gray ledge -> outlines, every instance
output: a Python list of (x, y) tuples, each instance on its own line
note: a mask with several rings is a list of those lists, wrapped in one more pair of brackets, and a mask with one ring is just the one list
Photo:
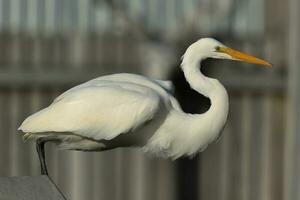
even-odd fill
[(50, 180), (48, 176), (24, 176), (20, 177), (0, 177), (0, 199), (15, 200), (66, 200), (62, 194), (58, 189), (54, 183)]

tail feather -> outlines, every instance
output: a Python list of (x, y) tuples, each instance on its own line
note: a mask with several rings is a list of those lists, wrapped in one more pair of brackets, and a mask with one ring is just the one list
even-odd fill
[(23, 142), (26, 142), (30, 139), (31, 133), (25, 133), (22, 138), (23, 138)]
[(39, 138), (52, 136), (47, 134), (31, 133), (25, 133), (22, 138), (23, 140), (23, 142), (32, 141), (34, 141), (38, 139)]
[(45, 117), (44, 116), (44, 112), (41, 112), (44, 110), (42, 110), (30, 116), (23, 121), (21, 125), (21, 126), (17, 129), (26, 133), (43, 132), (43, 130), (42, 126), (46, 124), (44, 123), (43, 122)]
[(60, 118), (55, 110), (51, 107), (48, 107), (44, 109), (39, 111), (40, 112), (35, 113), (24, 120), (20, 127), (17, 129), (25, 133), (32, 133), (53, 132), (61, 132), (65, 131), (65, 127), (63, 122), (59, 120)]

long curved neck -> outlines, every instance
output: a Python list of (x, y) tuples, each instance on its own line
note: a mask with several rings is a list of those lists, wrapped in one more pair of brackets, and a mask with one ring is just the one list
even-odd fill
[(217, 80), (212, 78), (207, 77), (201, 73), (200, 69), (199, 62), (184, 62), (183, 60), (182, 67), (186, 80), (190, 84), (191, 88), (210, 99), (211, 105), (209, 109), (206, 113), (199, 115), (194, 115), (192, 116), (199, 117), (203, 118), (204, 117), (209, 118), (214, 121), (215, 124), (218, 123), (222, 126), (224, 125), (227, 118), (228, 110), (228, 95), (225, 89), (221, 83)]
[(203, 95), (209, 98), (210, 98), (211, 94), (215, 88), (215, 84), (212, 82), (215, 82), (215, 79), (214, 79), (207, 77), (201, 73), (200, 68), (200, 67), (197, 62), (193, 62), (195, 63), (189, 63), (189, 65), (185, 64), (182, 64), (182, 67), (185, 77), (191, 88)]

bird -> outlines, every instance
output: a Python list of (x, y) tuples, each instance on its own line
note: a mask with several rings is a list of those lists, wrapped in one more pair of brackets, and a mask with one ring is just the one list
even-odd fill
[(152, 155), (173, 159), (173, 160), (183, 156), (192, 156), (203, 150), (220, 136), (227, 120), (229, 105), (228, 93), (222, 84), (216, 79), (205, 76), (200, 70), (202, 61), (208, 58), (223, 59), (241, 61), (271, 67), (270, 63), (266, 61), (230, 48), (213, 38), (201, 38), (189, 46), (182, 57), (180, 66), (188, 83), (192, 89), (208, 98), (210, 102), (210, 107), (205, 113), (197, 114), (185, 113), (181, 108), (179, 103), (174, 96), (174, 88), (171, 81), (165, 80), (159, 80), (136, 74), (123, 73), (106, 75), (93, 79), (72, 88), (61, 94), (47, 107), (31, 115), (24, 120), (18, 129), (22, 132), (24, 141), (35, 140), (42, 174), (48, 175), (46, 163), (44, 146), (46, 142), (55, 142), (59, 149), (68, 150), (91, 151), (104, 151), (122, 147), (134, 147)]

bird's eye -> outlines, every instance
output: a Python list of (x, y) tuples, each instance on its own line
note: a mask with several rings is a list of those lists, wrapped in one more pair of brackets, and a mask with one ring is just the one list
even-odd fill
[(215, 49), (217, 52), (220, 51), (221, 47), (220, 49), (220, 46), (216, 46)]

